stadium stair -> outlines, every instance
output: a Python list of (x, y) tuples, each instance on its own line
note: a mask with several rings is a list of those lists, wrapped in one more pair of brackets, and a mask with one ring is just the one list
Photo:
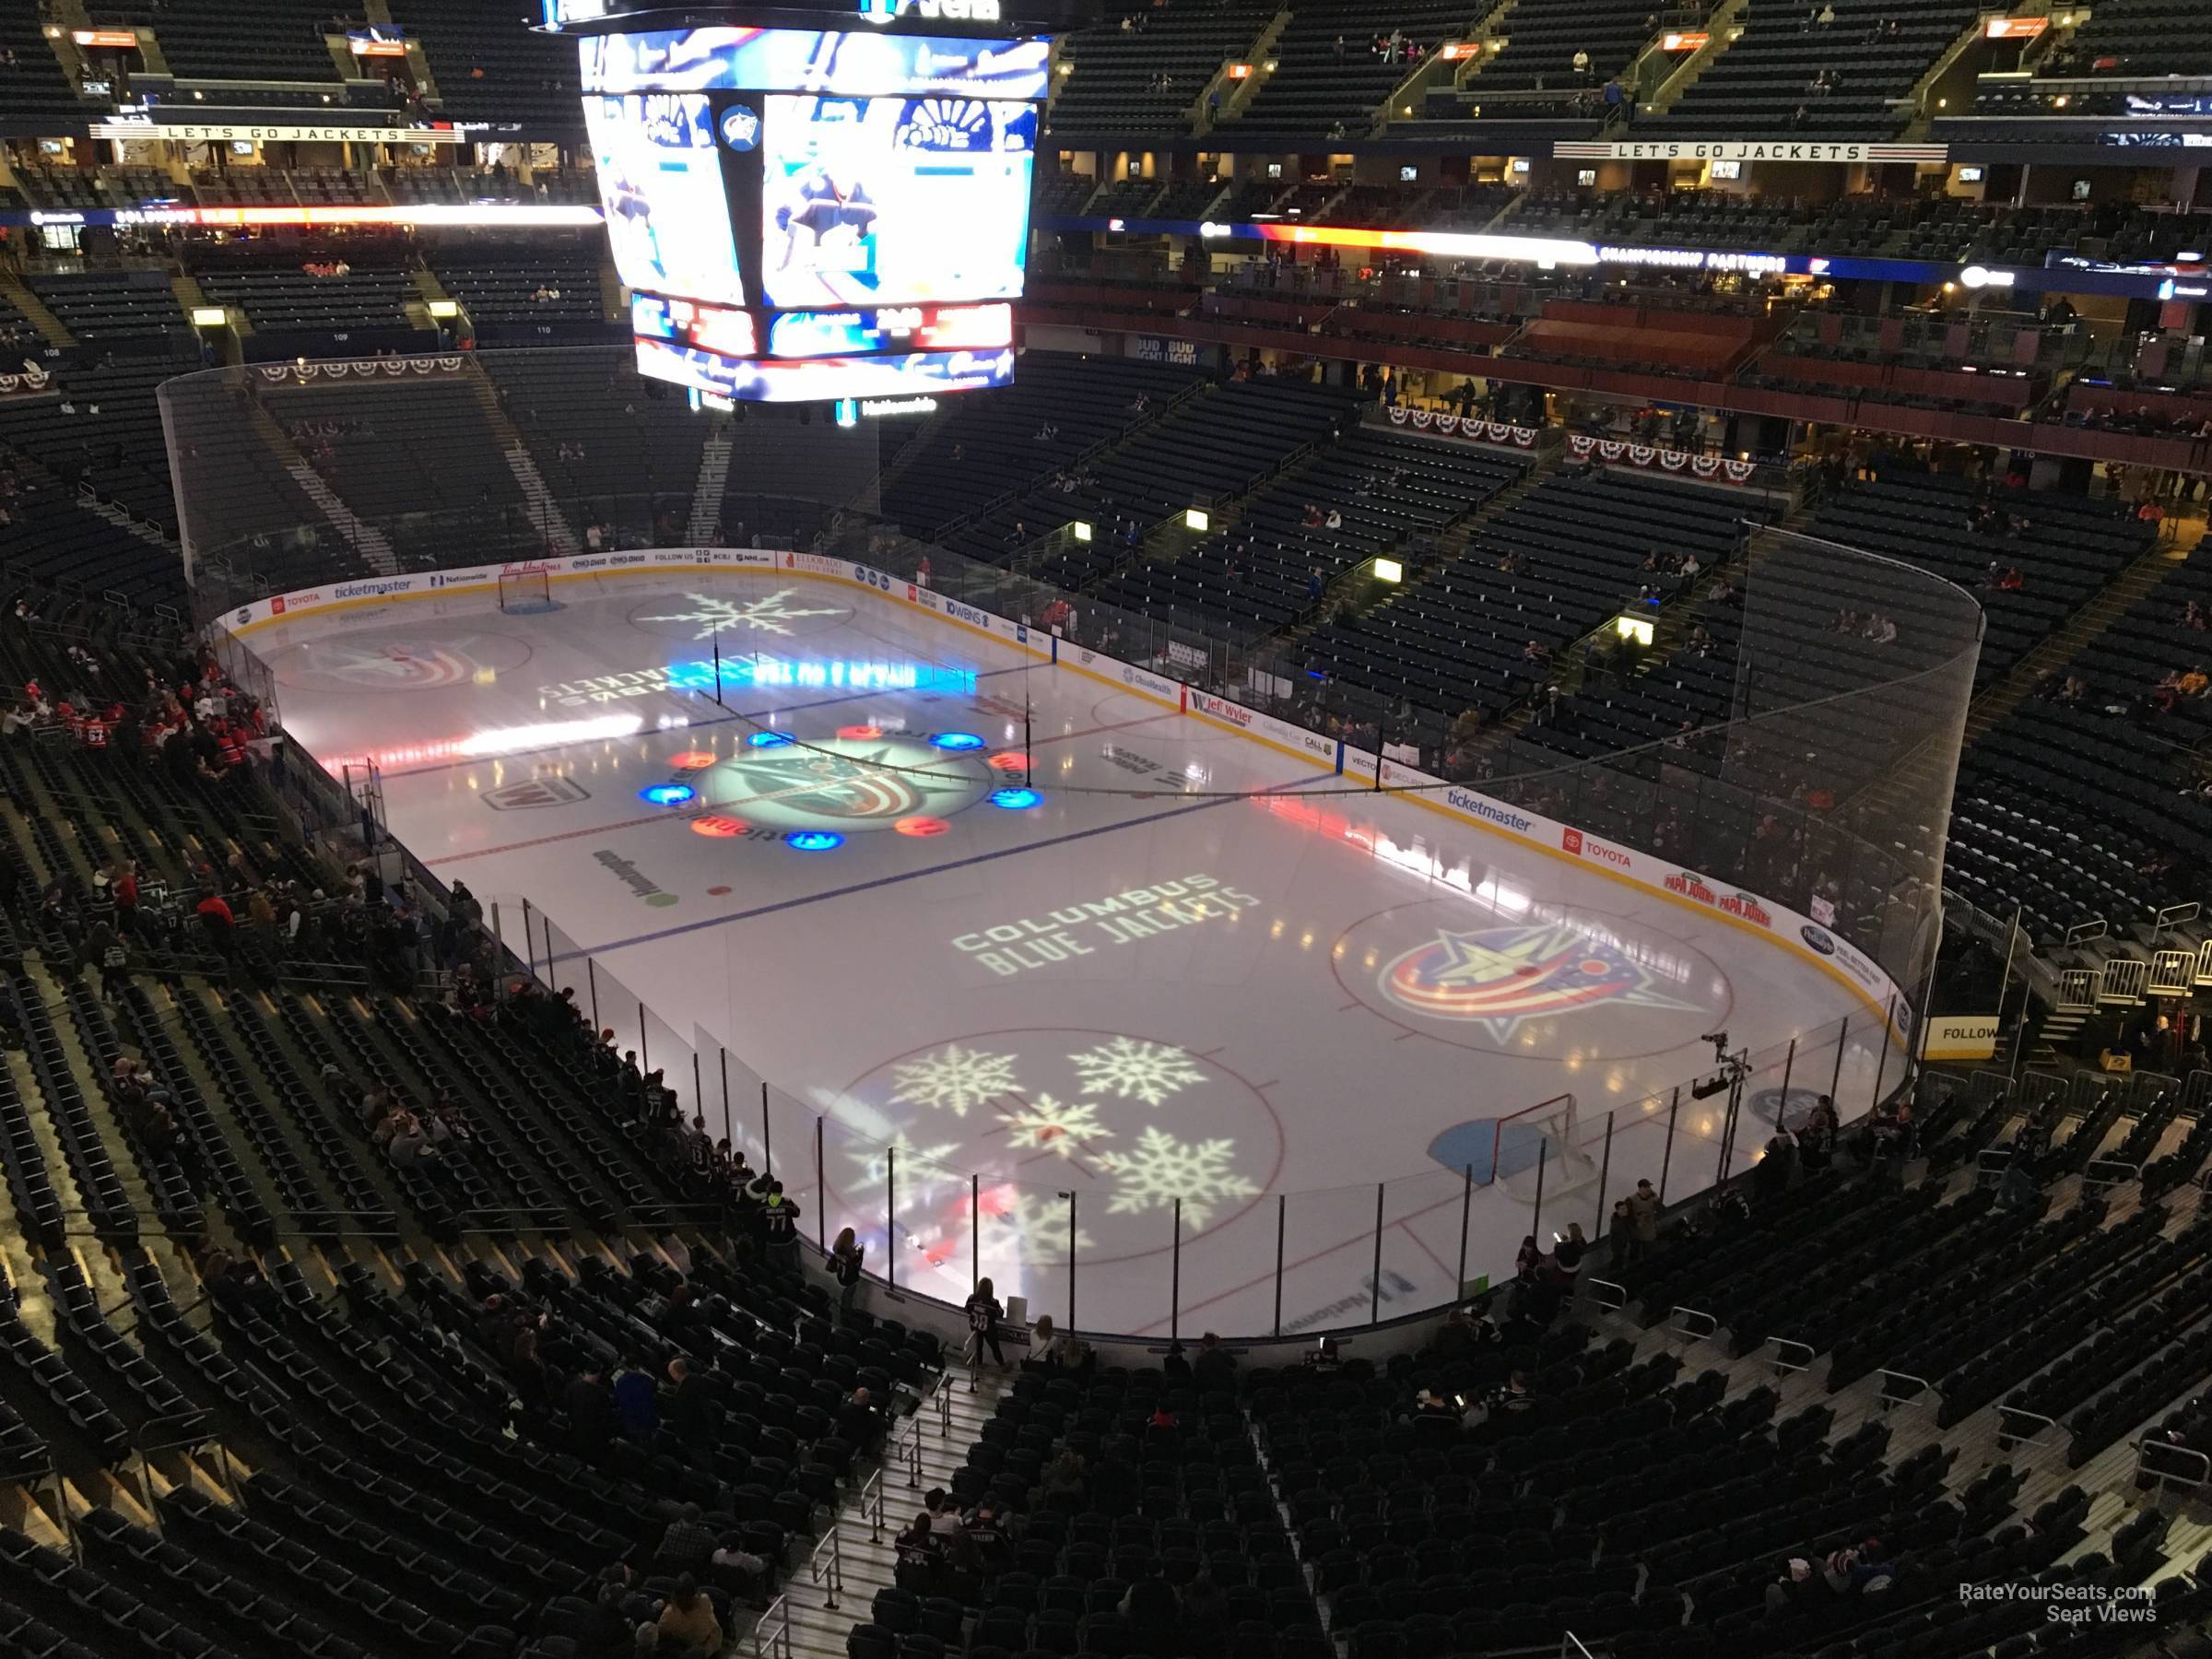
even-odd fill
[(1255, 40), (1246, 60), (1253, 71), (1241, 80), (1229, 80), (1227, 64), (1198, 97), (1199, 110), (1209, 110), (1208, 96), (1218, 90), (1223, 94), (1219, 109), (1210, 117), (1200, 115), (1195, 130), (1201, 134), (1238, 119), (1273, 72), (1275, 50), (1293, 16), (1290, 7), (1278, 10)]
[[(1640, 104), (1644, 113), (1664, 114), (1713, 64), (1733, 40), (1738, 21), (1747, 7), (1750, 0), (1725, 0), (1700, 26), (1709, 33), (1708, 42), (1678, 64), (1668, 65), (1665, 76), (1655, 87), (1651, 97)], [(1644, 56), (1632, 68), (1636, 84), (1641, 84), (1643, 65), (1654, 59), (1664, 61), (1666, 56), (1655, 38), (1647, 47)]]
[(691, 545), (699, 547), (712, 545), (722, 513), (734, 442), (727, 422), (720, 423), (702, 445), (700, 462), (688, 522), (688, 536)]
[[(257, 397), (247, 400), (253, 426), (304, 492), (348, 546), (352, 547), (368, 566), (384, 575), (397, 574), (399, 565), (398, 555), (384, 532), (360, 519), (298, 449), (291, 439)], [(242, 312), (234, 313), (242, 330)]]
[[(1007, 1387), (1007, 1374), (987, 1370), (964, 1378), (958, 1364), (948, 1363), (933, 1392), (921, 1400), (913, 1416), (893, 1420), (880, 1465), (881, 1537), (873, 1537), (865, 1477), (855, 1475), (852, 1489), (840, 1504), (815, 1558), (821, 1576), (793, 1569), (784, 1591), (794, 1659), (847, 1659), (846, 1639), (856, 1621), (865, 1619), (876, 1593), (895, 1586), (895, 1535), (923, 1506), (923, 1494), (935, 1488), (950, 1488)], [(827, 1538), (831, 1527), (837, 1532), (840, 1586), (826, 1583), (830, 1552)]]
[(74, 346), (76, 342), (61, 323), (13, 270), (0, 268), (0, 299), (13, 305), (23, 316), (36, 326), (41, 334), (51, 345), (63, 347)]
[(410, 273), (418, 292), (418, 299), (408, 302), (406, 309), (409, 323), (417, 327), (435, 332), (441, 326), (429, 309), (433, 303), (451, 301), (453, 298), (427, 265), (418, 264)]
[(573, 558), (583, 551), (582, 544), (556, 500), (524, 440), (499, 401), (498, 392), (488, 376), (477, 367), (465, 378), (524, 496), (531, 522), (552, 554)]
[(2208, 531), (2206, 519), (2183, 520), (2183, 530), (2171, 541), (2162, 541), (2122, 571), (2109, 585), (2019, 660), (2009, 674), (1984, 688), (1971, 708), (1966, 727), (1966, 744), (1973, 745), (2031, 694), (2040, 681), (2073, 660), (2087, 646), (2122, 618), (2192, 553)]

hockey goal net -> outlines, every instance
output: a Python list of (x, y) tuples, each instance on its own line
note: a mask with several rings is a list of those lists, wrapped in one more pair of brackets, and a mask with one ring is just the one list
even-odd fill
[(548, 573), (543, 571), (527, 571), (514, 573), (503, 573), (499, 580), (499, 608), (503, 612), (529, 612), (549, 609), (552, 604)]
[(1534, 1205), (1540, 1190), (1546, 1199), (1589, 1185), (1599, 1178), (1599, 1167), (1582, 1145), (1575, 1097), (1570, 1094), (1548, 1100), (1496, 1120), (1492, 1155), (1493, 1180), (1519, 1200)]

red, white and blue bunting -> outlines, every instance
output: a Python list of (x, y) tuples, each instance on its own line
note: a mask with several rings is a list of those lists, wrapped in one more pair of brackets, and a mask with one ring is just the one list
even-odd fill
[(1639, 468), (1655, 467), (1672, 474), (1686, 470), (1703, 481), (1724, 476), (1728, 482), (1741, 484), (1748, 482), (1756, 470), (1756, 463), (1707, 455), (1697, 454), (1618, 441), (1598, 440), (1587, 436), (1571, 435), (1567, 442), (1576, 458), (1586, 459), (1594, 455), (1606, 464), (1625, 463)]
[(1512, 444), (1524, 450), (1535, 446), (1538, 429), (1443, 412), (1394, 406), (1387, 412), (1393, 426), (1410, 426), (1418, 431), (1435, 431), (1441, 435)]
[(457, 373), (464, 368), (465, 359), (458, 355), (298, 363), (261, 366), (257, 371), (265, 381), (275, 385), (289, 381), (303, 382), (323, 379), (399, 377), (408, 374)]
[(49, 372), (36, 365), (27, 361), (19, 373), (0, 374), (0, 394), (12, 394), (19, 391), (35, 392), (44, 389), (53, 378)]

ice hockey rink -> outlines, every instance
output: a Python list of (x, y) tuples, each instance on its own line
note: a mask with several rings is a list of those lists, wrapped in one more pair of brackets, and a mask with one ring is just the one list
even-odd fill
[[(1808, 958), (1703, 911), (1390, 793), (1076, 666), (1047, 662), (886, 595), (797, 573), (705, 571), (561, 579), (548, 613), (507, 615), (483, 592), (372, 601), (262, 625), (250, 642), (276, 676), (286, 729), (332, 772), (374, 759), (390, 830), (443, 880), (465, 879), (523, 955), (521, 899), (655, 1013), (658, 1030), (715, 1039), (731, 1055), (730, 1133), (761, 1157), (760, 1079), (768, 1083), (774, 1161), (816, 1233), (852, 1225), (901, 1285), (959, 1300), (978, 1266), (1034, 1312), (1067, 1315), (1071, 1243), (1079, 1327), (1182, 1335), (1317, 1330), (1446, 1301), (1461, 1276), (1509, 1276), (1544, 1162), (1541, 1229), (1603, 1231), (1601, 1209), (1646, 1176), (1680, 1197), (1713, 1181), (1726, 1097), (1694, 1100), (1687, 1085), (1713, 1070), (1712, 1031), (1759, 1060), (1730, 1154), (1739, 1170), (1769, 1135), (1784, 1091), (1793, 1113), (1831, 1089), (1848, 1120), (1900, 1068), (1875, 1008)], [(714, 1133), (726, 1098), (717, 1079), (705, 1091)]]

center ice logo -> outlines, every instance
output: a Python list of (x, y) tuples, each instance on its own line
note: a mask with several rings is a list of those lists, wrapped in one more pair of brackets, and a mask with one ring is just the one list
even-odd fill
[(1523, 1021), (1557, 1016), (1604, 1005), (1702, 1012), (1702, 1006), (1668, 996), (1651, 971), (1619, 946), (1559, 923), (1468, 932), (1440, 930), (1432, 939), (1397, 955), (1376, 976), (1379, 991), (1397, 1007), (1433, 1018), (1480, 1023), (1493, 1038), (1509, 1038)]
[(782, 830), (834, 829), (841, 830), (888, 829), (913, 818), (944, 818), (978, 800), (987, 785), (982, 770), (908, 738), (843, 737), (747, 749), (694, 780), (705, 805), (748, 825)]

